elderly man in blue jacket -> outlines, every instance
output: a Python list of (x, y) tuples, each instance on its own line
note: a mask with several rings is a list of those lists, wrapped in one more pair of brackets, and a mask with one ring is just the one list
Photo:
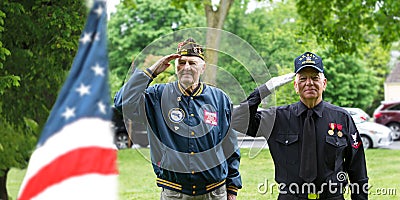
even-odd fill
[[(229, 97), (220, 89), (199, 81), (206, 67), (203, 48), (190, 38), (183, 42), (179, 43), (177, 53), (165, 56), (150, 67), (144, 70), (135, 69), (129, 80), (114, 97), (115, 107), (134, 120), (144, 121), (147, 125), (151, 154), (152, 165), (157, 176), (157, 185), (162, 188), (161, 199), (236, 199), (237, 192), (242, 186), (240, 174), (238, 170), (240, 162), (240, 154), (237, 144), (236, 135), (231, 126), (232, 103)], [(174, 82), (149, 86), (155, 77), (166, 70), (175, 59), (175, 70), (178, 80)]]

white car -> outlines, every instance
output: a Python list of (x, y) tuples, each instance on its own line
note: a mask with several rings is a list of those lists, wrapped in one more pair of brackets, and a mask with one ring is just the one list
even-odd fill
[[(388, 147), (392, 142), (392, 130), (389, 128), (383, 125), (373, 122), (368, 121), (369, 117), (365, 112), (358, 108), (345, 108), (351, 115), (355, 123), (360, 135), (361, 136), (363, 145), (365, 149), (369, 148)], [(361, 112), (356, 112), (359, 111)]]
[(359, 108), (344, 107), (344, 109), (345, 109), (350, 113), (354, 120), (358, 120), (359, 119), (363, 121), (370, 121), (371, 118), (370, 117), (366, 112)]

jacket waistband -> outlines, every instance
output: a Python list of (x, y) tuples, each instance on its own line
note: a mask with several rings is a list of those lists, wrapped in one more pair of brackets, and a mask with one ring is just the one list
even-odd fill
[(199, 195), (207, 193), (212, 191), (224, 185), (226, 181), (227, 180), (222, 180), (222, 181), (205, 185), (198, 184), (194, 183), (193, 185), (183, 185), (166, 180), (165, 179), (157, 178), (156, 183), (157, 181), (157, 186), (176, 191), (186, 194), (191, 195)]

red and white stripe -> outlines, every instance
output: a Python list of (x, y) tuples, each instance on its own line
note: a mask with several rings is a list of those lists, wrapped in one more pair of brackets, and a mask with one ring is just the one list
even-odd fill
[(113, 142), (113, 135), (111, 129), (111, 122), (106, 120), (91, 118), (82, 118), (62, 128), (59, 132), (54, 134), (41, 146), (34, 151), (31, 157), (26, 175), (18, 196), (18, 200), (45, 199), (108, 199), (117, 199), (118, 195), (118, 189), (117, 151)]

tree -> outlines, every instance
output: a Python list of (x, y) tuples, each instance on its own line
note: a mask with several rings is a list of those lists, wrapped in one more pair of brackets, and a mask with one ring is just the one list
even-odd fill
[[(0, 11), (0, 70), (4, 69), (3, 68), (3, 63), (6, 59), (7, 58), (5, 57), (10, 55), (10, 51), (3, 46), (2, 39), (2, 33), (4, 30), (4, 18), (6, 17), (5, 13), (1, 10)], [(4, 76), (0, 76), (0, 94), (3, 95), (5, 89), (14, 86), (18, 86), (19, 84), (19, 78), (18, 76), (10, 75), (2, 75)]]
[[(368, 77), (375, 73), (381, 83), (387, 72), (387, 68), (385, 64), (387, 59), (388, 51), (378, 43), (377, 36), (372, 34), (368, 35), (369, 43), (363, 46), (358, 45), (358, 54), (354, 55), (350, 52), (345, 52), (339, 53), (332, 48), (333, 43), (327, 40), (325, 45), (317, 45), (317, 41), (321, 40), (318, 36), (324, 37), (324, 34), (318, 35), (310, 29), (302, 29), (303, 26), (309, 26), (308, 21), (296, 12), (299, 8), (298, 1), (272, 2), (266, 7), (257, 9), (252, 12), (247, 12), (247, 5), (248, 1), (236, 1), (229, 7), (230, 17), (225, 19), (223, 28), (239, 36), (251, 44), (257, 51), (263, 59), (268, 69), (271, 76), (276, 76), (282, 73), (292, 71), (293, 60), (293, 56), (306, 51), (312, 51), (322, 54), (327, 61), (331, 60), (335, 60), (334, 65), (328, 67), (330, 68), (340, 67), (342, 65), (355, 64), (353, 67), (361, 70), (355, 70), (356, 73), (366, 73)], [(229, 56), (219, 52), (218, 66), (233, 75), (240, 83), (247, 95), (256, 85), (254, 80), (244, 68), (237, 67), (242, 65)], [(327, 99), (343, 106), (353, 106), (357, 105), (364, 109), (369, 109), (375, 106), (373, 103), (379, 101), (383, 89), (380, 85), (377, 89), (378, 93), (369, 93), (370, 97), (360, 101), (360, 103), (353, 103), (356, 100), (334, 101), (334, 96), (330, 97), (329, 91), (325, 95)], [(172, 4), (179, 8), (188, 9), (194, 7), (202, 7), (207, 6), (206, 1), (178, 1), (172, 0)], [(278, 105), (292, 102), (299, 98), (293, 92), (284, 99), (276, 99)], [(353, 81), (358, 83), (365, 82), (365, 75), (360, 75), (353, 79), (347, 80), (336, 79), (351, 85)], [(229, 79), (223, 78), (226, 76), (218, 76), (216, 80), (217, 85), (229, 85)], [(285, 86), (276, 93), (292, 91), (292, 86)], [(243, 99), (240, 95), (239, 97), (234, 96), (232, 98), (235, 103)], [(329, 83), (338, 87), (339, 83), (335, 83), (336, 78), (332, 78)], [(352, 91), (354, 99), (359, 97), (355, 93), (364, 93), (361, 89), (359, 92)], [(332, 76), (339, 76), (346, 71), (340, 70), (338, 74)], [(217, 5), (211, 5), (209, 1), (208, 6), (213, 6), (215, 11)], [(192, 3), (196, 6), (187, 6), (188, 3)], [(332, 52), (332, 54), (326, 54), (323, 52)], [(221, 72), (219, 69), (214, 75)], [(200, 15), (196, 12), (198, 20)], [(371, 83), (376, 83), (374, 78)], [(348, 59), (338, 59), (344, 57)], [(169, 73), (173, 74), (173, 70)], [(368, 106), (366, 102), (370, 102)], [(244, 63), (248, 65), (251, 63)]]
[(213, 67), (218, 65), (218, 60), (219, 52), (214, 50), (218, 50), (219, 48), (221, 38), (221, 34), (220, 30), (223, 29), (223, 26), (234, 0), (221, 0), (217, 2), (213, 2), (210, 0), (205, 0), (201, 1), (191, 0), (184, 1), (176, 0), (172, 0), (172, 4), (178, 8), (188, 9), (188, 5), (187, 2), (192, 2), (196, 7), (203, 6), (207, 24), (208, 30), (206, 37), (206, 41), (207, 51), (205, 52), (205, 56), (206, 62), (209, 67), (207, 67), (204, 75), (205, 81), (215, 85), (216, 81), (217, 68)]
[(320, 0), (316, 1), (302, 0), (298, 0), (297, 3), (298, 12), (306, 22), (303, 26), (304, 30), (310, 31), (317, 35), (320, 44), (329, 43), (333, 43), (337, 52), (356, 52), (361, 46), (372, 42), (370, 35), (377, 35), (380, 41), (383, 46), (389, 46), (393, 42), (400, 40), (400, 2), (397, 0), (387, 0), (383, 1), (375, 0), (358, 0), (342, 1)]
[(377, 72), (370, 67), (366, 67), (369, 65), (363, 60), (354, 54), (345, 54), (330, 56), (328, 55), (334, 55), (334, 50), (332, 48), (320, 53), (324, 60), (324, 67), (330, 70), (326, 70), (325, 74), (328, 79), (328, 83), (327, 88), (324, 94), (324, 99), (327, 101), (339, 106), (354, 107), (365, 109), (372, 103), (377, 96), (380, 86), (379, 84), (380, 80), (377, 76)]
[[(295, 56), (306, 51), (312, 51), (317, 53), (324, 59), (324, 63), (328, 80), (328, 88), (324, 94), (324, 99), (339, 106), (357, 107), (367, 110), (372, 107), (374, 108), (373, 102), (381, 99), (380, 93), (383, 89), (381, 82), (383, 81), (387, 70), (386, 64), (389, 59), (389, 52), (380, 46), (374, 36), (370, 36), (372, 42), (359, 49), (359, 54), (347, 53), (339, 54), (335, 52), (331, 43), (324, 46), (316, 45), (317, 40), (314, 35), (301, 32), (299, 28), (304, 22), (296, 12), (290, 12), (296, 9), (294, 0), (270, 5), (269, 9), (257, 9), (249, 13), (243, 8), (234, 3), (231, 12), (231, 16), (226, 22), (226, 29), (232, 32), (243, 38), (253, 46), (264, 60), (271, 76), (282, 75), (293, 71), (293, 60)], [(241, 65), (231, 63), (225, 59), (221, 59), (225, 68), (239, 79), (247, 95), (251, 92), (255, 86), (253, 80), (249, 79), (248, 74), (239, 67)], [(269, 105), (279, 105), (292, 103), (298, 101), (298, 95), (294, 92), (292, 84), (288, 84), (276, 90), (276, 99), (273, 95), (269, 100)], [(232, 97), (235, 103), (244, 99)]]
[[(121, 80), (113, 83), (111, 90), (113, 95), (119, 89), (131, 65), (132, 60), (141, 64), (134, 67), (142, 67), (144, 62), (147, 66), (152, 64), (151, 59), (157, 59), (149, 52), (142, 52), (150, 44), (160, 37), (171, 34), (176, 30), (204, 25), (205, 21), (195, 6), (188, 5), (186, 11), (182, 9), (176, 9), (176, 7), (172, 6), (170, 1), (160, 0), (136, 0), (134, 1), (124, 1), (117, 6), (117, 12), (112, 15), (108, 24), (109, 48), (109, 60), (112, 80)], [(171, 45), (168, 53), (177, 49), (177, 40), (172, 43), (163, 45)], [(164, 79), (169, 75), (163, 73), (159, 77), (157, 81)], [(173, 74), (173, 67), (169, 74), (171, 77)], [(160, 52), (153, 52), (154, 54), (161, 55)], [(150, 59), (142, 56), (150, 56)], [(182, 40), (187, 38), (176, 38)], [(167, 48), (164, 46), (158, 49)], [(191, 4), (191, 2), (186, 2), (186, 4)]]
[[(291, 11), (295, 9), (295, 4), (287, 2), (270, 4), (268, 8), (258, 8), (251, 12), (247, 12), (247, 3), (239, 4), (235, 2), (231, 10), (231, 17), (225, 21), (225, 26), (227, 30), (236, 34), (245, 40), (254, 47), (265, 63), (265, 65), (268, 69), (268, 75), (265, 76), (264, 82), (266, 82), (269, 78), (287, 73), (292, 72), (293, 56), (315, 47), (312, 45), (315, 40), (312, 36), (301, 36), (297, 34), (297, 29), (300, 17), (296, 13)], [(240, 65), (235, 65), (221, 64), (224, 68), (233, 74), (238, 78), (247, 95), (257, 86), (248, 74), (243, 68), (239, 68)], [(298, 100), (298, 98), (293, 90), (293, 86), (285, 86), (279, 90), (283, 92), (276, 93), (279, 98), (272, 98), (268, 99), (269, 105), (280, 105), (290, 103)], [(244, 97), (238, 98), (232, 97), (235, 103), (242, 101)], [(249, 63), (243, 63), (243, 65), (252, 65)], [(253, 68), (252, 71), (257, 70)], [(259, 85), (263, 83), (256, 83)]]
[[(24, 168), (27, 164), (31, 151), (34, 147), (38, 134), (43, 126), (54, 103), (59, 89), (63, 82), (71, 65), (77, 49), (79, 37), (86, 18), (87, 8), (83, 5), (81, 0), (68, 0), (52, 1), (44, 0), (18, 1), (2, 0), (0, 4), (0, 60), (2, 68), (0, 72), (0, 107), (1, 136), (0, 141), (0, 177), (1, 183), (6, 180), (8, 170), (12, 167)], [(7, 199), (7, 195), (5, 185), (0, 183), (1, 199)]]
[(6, 185), (7, 181), (7, 173), (11, 167), (20, 168), (20, 169), (25, 168), (28, 160), (31, 154), (33, 145), (35, 144), (37, 132), (37, 124), (32, 120), (25, 120), (26, 126), (22, 128), (14, 128), (11, 124), (7, 122), (2, 118), (0, 118), (0, 170), (0, 198), (5, 200), (8, 198)]
[(363, 109), (369, 114), (372, 115), (374, 111), (381, 103), (384, 98), (384, 83), (386, 79), (387, 74), (389, 73), (391, 69), (388, 63), (391, 58), (389, 49), (381, 46), (379, 40), (371, 39), (371, 42), (367, 45), (360, 49), (359, 54), (361, 55), (361, 59), (364, 61), (364, 65), (362, 67), (372, 70), (375, 75), (374, 79), (378, 78), (378, 82), (376, 83), (371, 82), (370, 84), (377, 84), (372, 86), (373, 87), (377, 86), (377, 90), (370, 93), (366, 95), (374, 94), (374, 98), (372, 102), (364, 107), (360, 107)]
[[(377, 35), (382, 45), (388, 47), (391, 43), (399, 40), (400, 36), (400, 4), (397, 0), (381, 1), (374, 0), (368, 1), (357, 0), (347, 1), (336, 1), (324, 0), (322, 1), (296, 0), (297, 9), (290, 10), (290, 12), (297, 11), (303, 19), (304, 23), (299, 24), (303, 29), (304, 33), (311, 33), (317, 38), (317, 42), (322, 45), (327, 44), (334, 44), (336, 52), (354, 52), (360, 49), (362, 45), (372, 42), (370, 35)], [(232, 2), (228, 0), (227, 1), (221, 0), (217, 5), (212, 5), (209, 0), (197, 1), (196, 6), (203, 4), (207, 20), (207, 26), (210, 28), (217, 28), (215, 24), (223, 24), (231, 7)], [(215, 83), (215, 71), (207, 71), (208, 82)], [(218, 45), (219, 34), (215, 34), (215, 40), (213, 41), (210, 33), (210, 39), (207, 45)], [(216, 55), (209, 55), (211, 65), (217, 65), (218, 55), (214, 53)], [(173, 0), (174, 4), (182, 7), (182, 1), (177, 0)], [(269, 0), (272, 5), (277, 3)]]
[[(224, 22), (227, 17), (232, 4), (233, 4), (233, 0), (220, 0), (218, 5), (213, 6), (211, 0), (206, 0), (208, 1), (204, 1), (204, 6), (207, 23), (208, 30), (206, 38), (207, 51), (205, 52), (205, 56), (208, 66), (218, 66), (218, 56), (219, 52), (212, 49), (218, 50), (219, 48), (221, 38), (220, 29), (223, 29)], [(209, 82), (212, 84), (216, 84), (216, 76), (217, 72), (215, 67), (208, 67), (205, 72), (205, 81)]]

